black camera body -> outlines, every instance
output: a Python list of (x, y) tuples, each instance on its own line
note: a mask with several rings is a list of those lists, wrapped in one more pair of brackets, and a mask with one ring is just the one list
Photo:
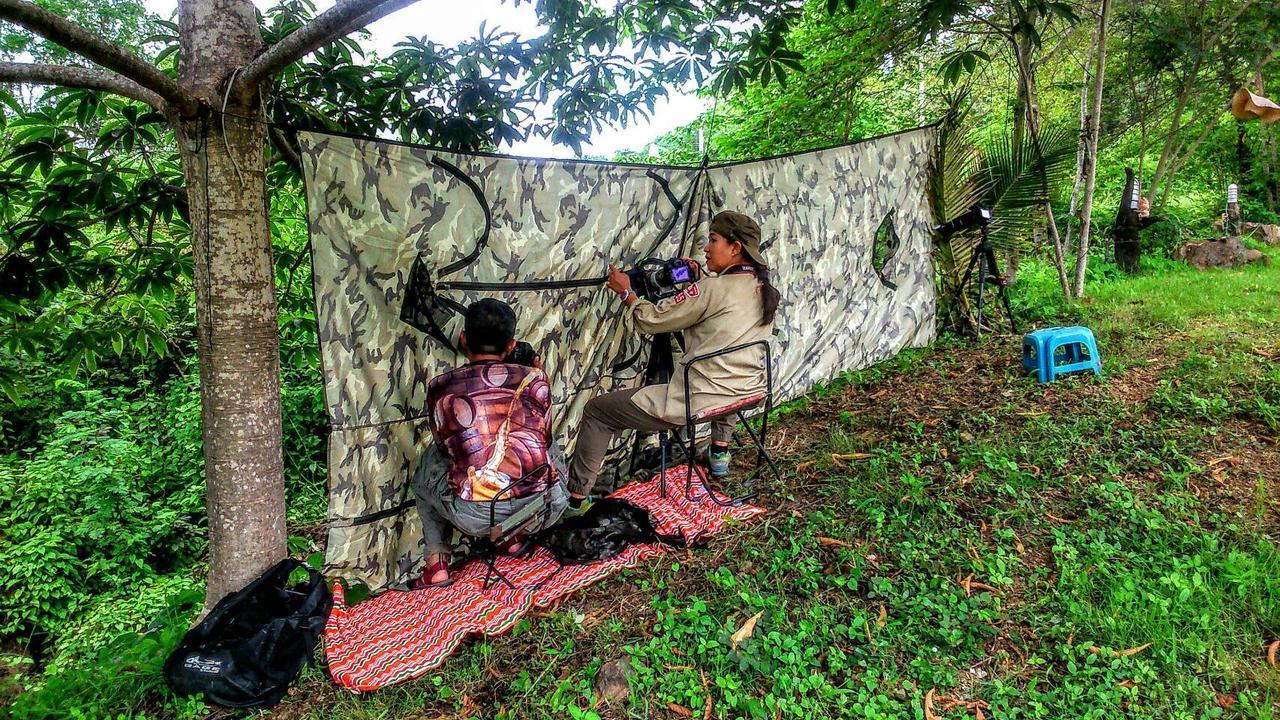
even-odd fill
[(536, 356), (534, 349), (530, 343), (523, 341), (517, 341), (515, 346), (509, 354), (503, 358), (503, 362), (507, 363), (523, 365), (529, 367), (534, 367)]
[(661, 260), (654, 258), (646, 258), (624, 273), (630, 278), (633, 291), (639, 296), (654, 302), (678, 294), (681, 286), (695, 281), (695, 270), (686, 260), (679, 258)]

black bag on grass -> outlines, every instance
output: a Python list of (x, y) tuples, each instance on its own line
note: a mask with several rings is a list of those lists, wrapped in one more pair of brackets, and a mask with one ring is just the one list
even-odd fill
[(657, 543), (679, 548), (687, 546), (682, 535), (664, 535), (657, 532), (648, 511), (627, 501), (613, 498), (603, 498), (593, 503), (584, 514), (564, 520), (542, 532), (535, 542), (548, 548), (562, 565), (576, 565), (603, 561), (619, 556), (629, 545)]
[[(222, 599), (203, 620), (186, 634), (166, 662), (164, 672), (169, 685), (179, 694), (203, 693), (208, 701), (228, 708), (270, 707), (278, 703), (311, 656), (332, 605), (332, 598), (323, 577), (313, 569), (296, 560), (286, 558), (241, 590)], [(290, 575), (300, 568), (307, 570), (307, 581), (288, 587)]]

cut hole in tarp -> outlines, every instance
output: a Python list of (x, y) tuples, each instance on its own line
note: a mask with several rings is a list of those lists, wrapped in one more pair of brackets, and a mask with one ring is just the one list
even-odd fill
[(901, 243), (894, 224), (895, 212), (891, 210), (881, 222), (873, 236), (871, 248), (872, 254), (872, 267), (882, 285), (892, 290), (897, 290), (897, 283), (892, 277), (892, 271), (895, 264), (895, 259)]

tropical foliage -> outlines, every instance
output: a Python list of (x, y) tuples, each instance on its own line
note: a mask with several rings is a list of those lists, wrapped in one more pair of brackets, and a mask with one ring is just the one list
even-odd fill
[[(1070, 239), (1081, 111), (1098, 5), (1087, 0), (981, 3), (962, 0), (750, 3), (651, 0), (616, 5), (561, 0), (536, 4), (545, 32), (536, 38), (485, 28), (455, 47), (412, 36), (381, 56), (358, 34), (286, 66), (266, 92), (259, 119), (273, 123), (264, 152), (281, 349), (285, 472), (291, 552), (309, 556), (323, 539), (325, 438), (303, 205), (291, 128), (319, 128), (471, 149), (500, 149), (534, 136), (577, 148), (603, 127), (651, 118), (665, 94), (698, 89), (709, 105), (701, 119), (621, 158), (696, 163), (804, 150), (941, 120), (941, 139), (931, 194), (940, 220), (985, 203), (995, 211), (989, 234), (1002, 259), (1026, 259), (1013, 288), (1015, 312), (1043, 322), (1097, 322), (1127, 367), (1182, 349), (1162, 332), (1195, 334), (1197, 354), (1159, 369), (1149, 408), (1105, 400), (1125, 429), (1084, 414), (1059, 424), (1001, 407), (861, 422), (861, 408), (837, 409), (791, 464), (812, 461), (823, 503), (762, 532), (732, 571), (707, 567), (699, 599), (674, 590), (679, 573), (662, 569), (644, 577), (646, 621), (623, 614), (583, 636), (583, 622), (567, 610), (515, 634), (565, 669), (495, 676), (491, 645), (470, 649), (444, 685), (521, 694), (519, 712), (590, 717), (591, 653), (620, 648), (644, 664), (634, 686), (679, 717), (714, 692), (716, 713), (749, 716), (840, 716), (852, 703), (880, 718), (916, 716), (928, 684), (954, 688), (993, 643), (1035, 651), (1033, 663), (993, 678), (979, 697), (996, 708), (1033, 717), (1119, 716), (1135, 706), (1155, 717), (1208, 716), (1270, 717), (1276, 696), (1274, 672), (1257, 664), (1263, 640), (1275, 639), (1276, 551), (1263, 532), (1274, 492), (1259, 475), (1244, 519), (1199, 495), (1221, 465), (1206, 467), (1222, 437), (1276, 432), (1279, 402), (1265, 338), (1275, 310), (1261, 301), (1275, 273), (1226, 275), (1237, 320), (1215, 316), (1208, 279), (1175, 269), (1167, 259), (1184, 240), (1210, 236), (1228, 182), (1239, 182), (1248, 219), (1280, 219), (1278, 127), (1235, 123), (1221, 108), (1233, 88), (1255, 83), (1280, 96), (1280, 66), (1274, 48), (1280, 5), (1258, 2), (1137, 0), (1116, 6), (1108, 43), (1093, 247), (1087, 275), (1097, 306), (1072, 305), (1053, 288), (1047, 208)], [(158, 680), (159, 661), (200, 605), (207, 538), (190, 210), (179, 149), (166, 117), (139, 101), (82, 89), (0, 85), (0, 568), (0, 698), (20, 717), (203, 717), (203, 703), (168, 697)], [(173, 75), (181, 58), (175, 25), (130, 0), (49, 0), (40, 4), (96, 28)], [(1118, 205), (1126, 165), (1135, 168), (1163, 221), (1147, 231), (1144, 274), (1127, 281), (1109, 261), (1108, 225)], [(849, 378), (787, 410), (797, 423), (825, 398), (892, 389), (926, 371), (941, 386), (956, 381), (949, 348)], [(471, 696), (430, 684), (351, 708), (325, 694), (314, 715), (409, 716), (427, 703), (461, 713)], [(972, 597), (937, 569), (966, 566), (971, 541), (993, 586), (1029, 590), (1010, 621), (995, 598)], [(0, 61), (79, 62), (63, 48), (9, 25), (0, 25)], [(958, 282), (977, 241), (971, 230), (936, 246), (941, 284), (964, 316)], [(276, 42), (317, 15), (308, 0), (288, 0), (260, 11), (264, 39)], [(765, 609), (763, 634), (740, 652), (723, 646), (726, 621)], [(1108, 653), (1162, 638), (1149, 654), (1119, 663), (1085, 647), (1085, 633)], [(1046, 396), (996, 372), (990, 379), (1030, 408)], [(829, 465), (831, 452), (872, 454), (866, 474)], [(855, 545), (869, 537), (893, 574), (878, 571)], [(990, 531), (969, 528), (977, 508), (989, 509)], [(1016, 549), (1032, 532), (1045, 543), (1029, 555)], [(1080, 577), (1056, 577), (1038, 552)], [(1042, 512), (1082, 519), (1083, 526), (1044, 519)], [(1072, 448), (1072, 463), (1037, 437)], [(1101, 436), (1110, 455), (1090, 452)]]

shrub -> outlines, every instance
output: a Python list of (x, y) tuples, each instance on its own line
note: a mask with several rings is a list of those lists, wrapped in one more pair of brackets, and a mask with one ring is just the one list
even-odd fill
[(207, 715), (208, 708), (200, 698), (175, 698), (167, 688), (163, 676), (164, 661), (186, 631), (203, 598), (201, 588), (191, 588), (166, 598), (166, 607), (143, 631), (120, 634), (99, 648), (92, 658), (80, 664), (51, 671), (36, 679), (27, 690), (14, 698), (7, 712), (16, 720), (92, 719), (141, 720), (162, 717), (178, 720), (193, 720)]
[(4, 528), (5, 542), (0, 547), (0, 565), (7, 570), (0, 578), (0, 635), (56, 635), (99, 597), (137, 589), (139, 584), (178, 567), (189, 567), (204, 547), (203, 494), (198, 398), (180, 383), (160, 393), (143, 381), (136, 396), (81, 386), (76, 394), (80, 407), (60, 413), (44, 446), (29, 456), (12, 454), (0, 461), (0, 527)]

